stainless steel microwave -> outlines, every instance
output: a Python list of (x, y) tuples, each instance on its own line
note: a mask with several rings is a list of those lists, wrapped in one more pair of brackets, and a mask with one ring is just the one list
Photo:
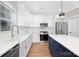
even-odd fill
[(48, 23), (40, 23), (40, 27), (48, 27)]

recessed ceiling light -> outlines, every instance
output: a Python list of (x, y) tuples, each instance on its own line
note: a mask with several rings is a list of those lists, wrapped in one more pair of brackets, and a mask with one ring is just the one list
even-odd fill
[(38, 10), (38, 8), (36, 7), (33, 9)]
[(44, 8), (39, 8), (42, 9), (46, 9)]
[(40, 10), (48, 10), (45, 8), (40, 8)]

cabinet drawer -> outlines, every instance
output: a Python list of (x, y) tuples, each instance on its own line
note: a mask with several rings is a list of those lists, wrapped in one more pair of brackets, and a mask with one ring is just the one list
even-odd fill
[(31, 35), (23, 41), (20, 45), (20, 55), (21, 57), (25, 57), (27, 54), (32, 44), (32, 35)]
[(27, 55), (32, 45), (32, 41), (31, 39), (28, 43), (28, 44), (25, 49), (26, 49), (26, 55)]
[(23, 46), (24, 46), (28, 45), (29, 41), (32, 40), (32, 35), (29, 36), (29, 37), (24, 40), (21, 44)]
[(28, 45), (29, 41), (32, 40), (32, 35), (30, 35), (25, 41), (25, 45)]

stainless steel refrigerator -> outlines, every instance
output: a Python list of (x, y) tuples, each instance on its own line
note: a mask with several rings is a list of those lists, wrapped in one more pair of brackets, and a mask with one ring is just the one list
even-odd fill
[(55, 25), (55, 34), (60, 35), (68, 35), (68, 23), (66, 22), (56, 22)]

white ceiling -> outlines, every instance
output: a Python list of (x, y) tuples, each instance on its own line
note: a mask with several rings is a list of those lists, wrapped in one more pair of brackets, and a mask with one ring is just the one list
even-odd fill
[[(28, 8), (31, 13), (38, 14), (56, 14), (60, 12), (61, 10), (61, 2), (59, 1), (26, 1), (28, 2), (24, 2), (25, 6)], [(75, 6), (76, 3), (72, 1), (63, 1), (63, 12), (65, 12), (65, 13), (69, 11), (70, 10), (71, 10), (77, 6), (76, 4)], [(78, 1), (77, 4), (79, 3)]]
[(73, 1), (63, 1), (63, 5), (62, 3), (63, 7), (63, 11), (66, 13), (66, 12), (70, 11), (75, 8), (74, 4), (72, 4), (76, 2)]
[(31, 13), (38, 14), (53, 14), (57, 13), (57, 12), (60, 8), (60, 2), (58, 1), (52, 2), (54, 1), (38, 1), (32, 2), (33, 1), (29, 2), (25, 2), (25, 4), (28, 8)]
[[(60, 11), (61, 7), (61, 2), (59, 1), (18, 1), (18, 3), (20, 3), (24, 4), (27, 9), (28, 9), (30, 13), (37, 14), (51, 14), (55, 15), (59, 13), (60, 13), (61, 9)], [(79, 6), (79, 1), (63, 1), (63, 12), (64, 12), (68, 14), (67, 12), (71, 11), (77, 8), (78, 9), (77, 12), (79, 9), (78, 10)], [(16, 8), (15, 4), (17, 3), (14, 1), (15, 2), (11, 1), (13, 2), (9, 2)], [(74, 10), (73, 12), (75, 12)]]

